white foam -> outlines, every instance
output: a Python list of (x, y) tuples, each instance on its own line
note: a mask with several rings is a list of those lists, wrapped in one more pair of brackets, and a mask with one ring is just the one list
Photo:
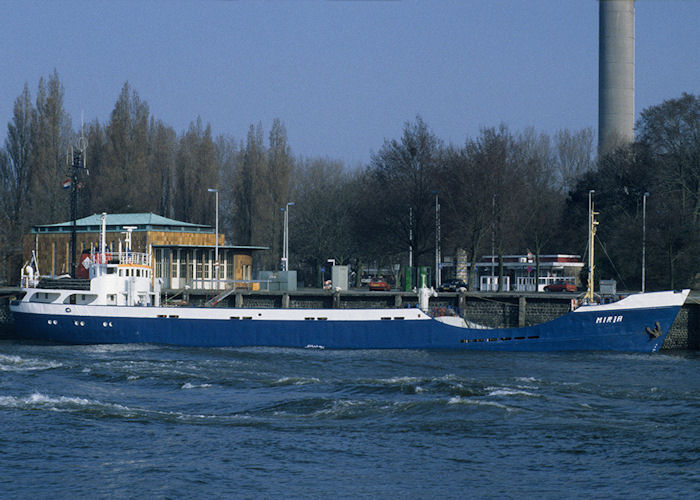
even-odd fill
[(125, 344), (97, 344), (85, 346), (81, 348), (88, 352), (101, 353), (107, 353), (124, 352), (137, 351), (152, 350), (160, 348), (159, 346), (151, 344), (144, 344), (129, 343)]
[(188, 382), (184, 384), (181, 388), (184, 389), (206, 388), (208, 388), (212, 387), (212, 385), (207, 383), (203, 384), (192, 384)]
[(417, 377), (403, 376), (401, 377), (392, 377), (388, 379), (379, 379), (379, 381), (383, 383), (394, 384), (411, 384), (420, 382), (426, 380)]
[(366, 401), (354, 400), (341, 400), (337, 401), (334, 401), (332, 406), (329, 408), (325, 408), (317, 410), (312, 413), (312, 416), (343, 416), (353, 412), (357, 409), (367, 405)]
[(304, 385), (308, 384), (319, 383), (321, 379), (314, 377), (281, 377), (274, 382), (275, 385)]
[(62, 367), (62, 363), (51, 361), (46, 361), (30, 358), (22, 358), (21, 356), (13, 355), (6, 355), (0, 354), (0, 371), (13, 372), (32, 371), (47, 370)]
[(537, 395), (533, 393), (519, 389), (515, 389), (507, 387), (501, 387), (503, 388), (495, 387), (488, 387), (484, 390), (490, 391), (487, 396), (522, 396), (537, 397)]
[(26, 397), (4, 396), (0, 397), (0, 406), (11, 407), (48, 408), (52, 410), (67, 409), (73, 407), (106, 406), (122, 409), (127, 409), (119, 405), (105, 404), (100, 402), (78, 397), (63, 396), (55, 397), (48, 396), (41, 393), (36, 392)]
[(510, 407), (497, 402), (479, 399), (469, 398), (463, 398), (459, 396), (453, 396), (448, 402), (448, 404), (464, 404), (480, 406), (491, 406), (503, 409), (507, 411), (513, 411)]

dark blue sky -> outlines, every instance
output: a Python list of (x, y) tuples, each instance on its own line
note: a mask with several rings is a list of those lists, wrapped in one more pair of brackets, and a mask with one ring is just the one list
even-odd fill
[[(198, 116), (216, 133), (244, 139), (250, 125), (261, 122), (267, 134), (274, 117), (285, 123), (294, 155), (334, 157), (352, 165), (366, 162), (385, 140), (400, 137), (403, 125), (419, 114), (442, 140), (460, 144), (479, 133), (479, 128), (504, 123), (516, 132), (533, 125), (538, 131), (552, 133), (561, 128), (578, 129), (597, 126), (598, 2), (594, 0), (390, 1), (127, 1), (2, 1), (2, 70), (0, 74), (0, 123), (4, 139), (14, 100), (27, 82), (34, 99), (39, 78), (57, 70), (65, 88), (65, 105), (77, 130), (83, 112), (86, 121), (106, 121), (126, 80), (149, 105), (151, 114), (181, 132)], [(686, 92), (700, 94), (700, 0), (637, 0), (636, 5), (636, 112)]]

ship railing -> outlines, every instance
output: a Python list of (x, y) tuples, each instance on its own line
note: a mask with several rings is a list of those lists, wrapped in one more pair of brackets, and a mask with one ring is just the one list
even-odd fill
[(193, 280), (188, 283), (192, 289), (203, 290), (219, 290), (221, 291), (231, 289), (247, 289), (253, 291), (268, 291), (272, 290), (272, 280), (241, 280), (221, 279), (217, 280), (212, 278), (207, 278), (203, 279), (197, 279)]
[(38, 275), (32, 275), (26, 274), (23, 270), (21, 277), (21, 282), (20, 284), (22, 288), (36, 288), (38, 285), (40, 280)]
[(138, 265), (151, 266), (151, 254), (139, 252), (106, 252), (102, 253), (97, 253), (92, 256), (93, 262), (97, 264), (119, 264)]
[(151, 255), (147, 253), (131, 252), (122, 252), (118, 254), (119, 264), (127, 264), (138, 265), (151, 266)]

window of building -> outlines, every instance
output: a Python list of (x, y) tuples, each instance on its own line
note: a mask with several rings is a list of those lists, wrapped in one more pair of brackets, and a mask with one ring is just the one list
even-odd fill
[(235, 278), (233, 272), (234, 268), (233, 263), (233, 251), (226, 251), (225, 260), (225, 278), (231, 280)]
[(180, 254), (180, 250), (173, 250), (172, 252), (171, 271), (171, 277), (174, 278), (178, 278), (178, 270)]
[(196, 270), (195, 279), (202, 279), (203, 275), (203, 263), (204, 257), (203, 252), (201, 249), (195, 251)]
[(243, 265), (242, 268), (243, 280), (251, 280), (252, 278), (252, 266), (250, 265)]
[(187, 251), (183, 250), (179, 250), (178, 253), (179, 253), (180, 269), (179, 277), (182, 278), (186, 279), (187, 277), (187, 261), (188, 255)]
[(164, 264), (163, 259), (163, 250), (161, 249), (155, 249), (155, 275), (157, 278), (161, 278), (163, 276), (162, 269), (161, 269)]

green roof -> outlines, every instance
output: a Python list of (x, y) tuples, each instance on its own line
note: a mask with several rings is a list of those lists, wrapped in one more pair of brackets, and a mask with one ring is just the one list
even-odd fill
[[(194, 245), (172, 244), (154, 244), (152, 248), (159, 248), (196, 249), (206, 248), (207, 249), (215, 249), (215, 244), (205, 245)], [(266, 246), (235, 245), (220, 245), (217, 247), (221, 250), (223, 249), (246, 250), (270, 250), (270, 247)]]
[[(151, 213), (125, 213), (121, 214), (106, 214), (106, 231), (122, 231), (125, 226), (135, 226), (134, 231), (153, 231), (151, 230), (213, 233), (214, 229), (212, 226), (179, 221)], [(101, 213), (93, 215), (76, 220), (76, 229), (81, 232), (101, 231), (102, 217)], [(34, 226), (31, 231), (35, 233), (54, 232), (64, 232), (72, 230), (72, 220), (60, 223)]]

